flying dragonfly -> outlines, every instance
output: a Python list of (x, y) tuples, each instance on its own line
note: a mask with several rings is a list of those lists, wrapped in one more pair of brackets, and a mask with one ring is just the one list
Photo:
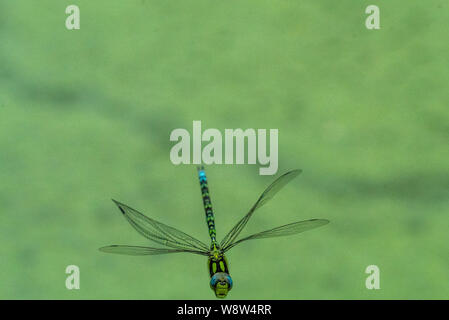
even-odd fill
[(148, 217), (134, 209), (120, 202), (113, 200), (129, 223), (142, 235), (152, 241), (166, 247), (161, 248), (121, 245), (113, 245), (102, 247), (99, 251), (110, 253), (139, 256), (186, 252), (201, 255), (208, 257), (208, 266), (210, 278), (210, 287), (214, 292), (217, 298), (225, 298), (234, 285), (230, 274), (225, 253), (236, 245), (248, 240), (252, 240), (293, 235), (328, 224), (330, 220), (324, 219), (313, 219), (295, 222), (277, 227), (244, 237), (238, 237), (256, 210), (264, 205), (273, 198), (275, 194), (294, 178), (300, 174), (302, 170), (292, 170), (282, 175), (266, 188), (249, 211), (226, 235), (221, 242), (217, 242), (214, 215), (206, 175), (203, 167), (198, 167), (198, 173), (205, 213), (211, 242), (210, 246), (195, 238), (177, 229), (164, 224)]

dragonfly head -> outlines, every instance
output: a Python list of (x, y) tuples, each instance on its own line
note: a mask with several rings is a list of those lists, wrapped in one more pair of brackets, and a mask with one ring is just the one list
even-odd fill
[(232, 289), (233, 283), (232, 279), (228, 273), (220, 272), (216, 272), (212, 277), (210, 281), (210, 286), (211, 288), (214, 292), (217, 298), (225, 298), (229, 291)]

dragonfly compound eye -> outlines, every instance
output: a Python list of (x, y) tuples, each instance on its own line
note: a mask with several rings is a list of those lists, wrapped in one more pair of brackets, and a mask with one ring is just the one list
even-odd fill
[(218, 281), (218, 279), (215, 274), (211, 279), (210, 282), (210, 286), (213, 290), (214, 289)]
[(231, 277), (228, 275), (226, 277), (226, 282), (227, 282), (229, 286), (228, 285), (229, 290), (231, 290), (233, 286), (233, 282)]

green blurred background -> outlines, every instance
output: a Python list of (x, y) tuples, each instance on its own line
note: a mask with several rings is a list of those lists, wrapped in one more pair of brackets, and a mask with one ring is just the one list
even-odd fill
[[(5, 0), (0, 2), (0, 299), (213, 299), (204, 257), (186, 254), (145, 257), (106, 255), (96, 249), (107, 244), (150, 245), (123, 218), (110, 199), (120, 200), (156, 219), (208, 242), (208, 237), (195, 165), (174, 166), (169, 160), (170, 132), (177, 127), (191, 130), (193, 120), (201, 120), (204, 128), (279, 128), (279, 174), (296, 167), (304, 172), (253, 217), (243, 235), (302, 219), (329, 218), (331, 225), (292, 237), (251, 241), (234, 248), (228, 255), (235, 286), (228, 297), (234, 299), (423, 299), (449, 297), (448, 247), (449, 207), (449, 90), (448, 36), (449, 6), (447, 1), (330, 1), (203, 1), (97, 1), (21, 1)], [(219, 239), (242, 217), (275, 176), (260, 176), (256, 165), (215, 165), (207, 168)], [(65, 8), (72, 3), (81, 6), (81, 30), (71, 32), (65, 29)], [(73, 263), (81, 268), (81, 290), (65, 289), (65, 267)], [(381, 30), (365, 29), (365, 7), (378, 3), (381, 11)], [(380, 266), (380, 290), (365, 289), (365, 268), (372, 264)]]

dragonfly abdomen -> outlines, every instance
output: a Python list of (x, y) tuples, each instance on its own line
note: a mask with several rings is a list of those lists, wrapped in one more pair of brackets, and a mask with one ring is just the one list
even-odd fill
[(201, 190), (202, 194), (203, 204), (206, 216), (206, 222), (208, 226), (209, 232), (212, 242), (216, 242), (216, 233), (214, 217), (208, 186), (207, 181), (206, 175), (204, 170), (202, 167), (198, 169)]

